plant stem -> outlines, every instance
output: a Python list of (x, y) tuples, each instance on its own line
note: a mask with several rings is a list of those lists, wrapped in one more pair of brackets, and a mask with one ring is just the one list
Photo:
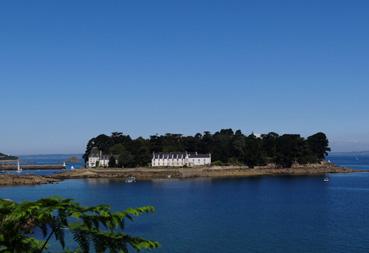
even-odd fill
[(43, 251), (46, 247), (48, 242), (51, 238), (54, 233), (54, 231), (52, 231), (48, 237), (44, 244), (40, 250), (40, 253), (44, 252)]

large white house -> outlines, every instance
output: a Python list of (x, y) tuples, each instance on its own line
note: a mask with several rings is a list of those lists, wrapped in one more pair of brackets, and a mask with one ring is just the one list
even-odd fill
[(152, 163), (152, 167), (181, 167), (188, 166), (186, 167), (200, 166), (204, 166), (211, 165), (211, 154), (207, 154), (189, 153), (185, 152), (183, 153), (153, 153)]
[(88, 157), (87, 166), (89, 168), (103, 167), (107, 167), (109, 166), (109, 162), (110, 156), (106, 155), (103, 155), (101, 149), (100, 151), (97, 147), (93, 147)]

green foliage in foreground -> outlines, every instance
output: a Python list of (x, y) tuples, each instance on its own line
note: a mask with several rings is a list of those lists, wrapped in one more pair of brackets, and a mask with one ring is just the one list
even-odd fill
[[(66, 252), (100, 252), (129, 252), (130, 247), (138, 252), (145, 249), (153, 249), (159, 247), (158, 243), (129, 235), (124, 232), (126, 219), (133, 221), (135, 216), (154, 212), (154, 208), (149, 206), (117, 212), (112, 212), (110, 207), (105, 205), (101, 205), (93, 207), (83, 207), (77, 203), (70, 199), (54, 198), (41, 199), (34, 202), (26, 202), (18, 203), (8, 200), (4, 200), (0, 199), (0, 253), (12, 252), (17, 253), (38, 253), (43, 252), (47, 249), (48, 243), (52, 240), (57, 240)], [(70, 233), (78, 246), (72, 249), (67, 247), (67, 242), (65, 239), (65, 233)], [(36, 231), (41, 231), (43, 241), (37, 238)]]

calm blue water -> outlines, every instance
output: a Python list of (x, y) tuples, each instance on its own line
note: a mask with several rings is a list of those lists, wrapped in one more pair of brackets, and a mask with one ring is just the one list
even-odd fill
[(369, 169), (369, 156), (365, 155), (355, 155), (339, 156), (333, 155), (328, 157), (329, 160), (338, 165), (355, 169)]
[[(29, 155), (19, 156), (20, 161), (20, 165), (62, 165), (65, 161), (67, 170), (72, 168), (72, 167), (76, 169), (84, 167), (84, 162), (81, 154), (75, 154), (71, 155)], [(65, 172), (66, 171), (60, 170), (24, 170), (20, 173), (15, 171), (0, 171), (0, 173), (13, 174), (19, 174), (26, 175), (24, 174), (43, 175), (48, 175)], [(67, 161), (72, 157), (75, 157), (79, 159), (79, 162), (73, 163)]]
[[(0, 187), (0, 197), (18, 200), (32, 200), (52, 195), (59, 195), (75, 199), (86, 205), (94, 205), (102, 203), (110, 204), (116, 210), (145, 205), (154, 205), (158, 211), (154, 214), (140, 218), (128, 228), (132, 233), (160, 241), (163, 247), (152, 252), (170, 252), (174, 253), (193, 252), (207, 253), (220, 252), (267, 252), (282, 253), (311, 252), (324, 253), (328, 252), (341, 253), (352, 252), (369, 253), (369, 173), (359, 173), (357, 174), (340, 174), (330, 175), (330, 183), (324, 183), (321, 177), (267, 177), (247, 179), (162, 181), (127, 184), (121, 181), (103, 180), (68, 180), (58, 184), (36, 186)], [(350, 163), (361, 166), (348, 158), (338, 158), (334, 161), (342, 160), (346, 164)], [(363, 168), (369, 168), (363, 164)]]

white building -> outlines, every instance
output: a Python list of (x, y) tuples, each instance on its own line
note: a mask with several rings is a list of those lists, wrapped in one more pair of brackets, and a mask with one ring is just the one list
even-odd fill
[(211, 154), (206, 154), (190, 153), (184, 152), (186, 153), (153, 153), (152, 163), (152, 167), (181, 167), (188, 166), (186, 167), (201, 166), (207, 166), (211, 165)]
[(110, 156), (106, 155), (103, 155), (101, 151), (96, 147), (93, 147), (89, 155), (88, 159), (87, 164), (86, 164), (88, 168), (104, 167), (108, 167), (109, 166), (109, 162)]

